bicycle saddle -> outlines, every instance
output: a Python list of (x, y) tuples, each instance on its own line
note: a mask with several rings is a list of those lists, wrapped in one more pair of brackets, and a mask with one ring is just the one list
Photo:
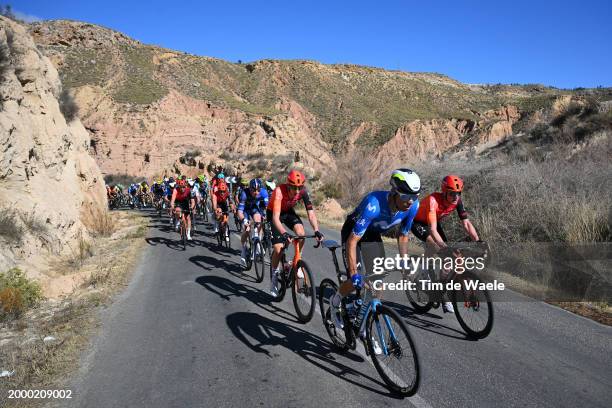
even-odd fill
[(337, 241), (331, 240), (324, 240), (322, 243), (323, 247), (327, 248), (331, 250), (335, 249), (340, 247), (341, 245), (336, 242)]

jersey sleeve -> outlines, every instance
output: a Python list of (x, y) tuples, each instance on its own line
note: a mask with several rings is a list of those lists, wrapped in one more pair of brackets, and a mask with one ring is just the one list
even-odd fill
[(246, 200), (247, 198), (246, 192), (243, 189), (240, 193), (239, 200), (238, 210), (244, 212)]
[(427, 211), (426, 215), (427, 219), (427, 224), (430, 225), (437, 221), (437, 209), (438, 205), (437, 202), (433, 196), (434, 195), (430, 195), (427, 200)]
[[(260, 207), (266, 208), (267, 207), (269, 202), (269, 198), (267, 190), (263, 189), (260, 192), (261, 196)], [(262, 203), (264, 204), (261, 204)]]
[(418, 211), (419, 207), (419, 202), (418, 200), (414, 202), (408, 210), (408, 214), (405, 217), (402, 222), (401, 234), (403, 235), (407, 235), (409, 234), (415, 217)]
[(458, 215), (461, 220), (469, 219), (468, 218), (468, 213), (465, 209), (464, 205), (460, 197), (456, 208), (456, 210)]
[(305, 207), (307, 211), (313, 210), (313, 205), (310, 198), (307, 190), (305, 189), (304, 188), (302, 195), (302, 199), (304, 203)]
[(355, 217), (355, 224), (352, 231), (356, 236), (362, 237), (373, 220), (380, 215), (380, 205), (378, 201), (375, 197), (369, 195), (365, 197), (363, 202), (357, 207), (362, 209)]

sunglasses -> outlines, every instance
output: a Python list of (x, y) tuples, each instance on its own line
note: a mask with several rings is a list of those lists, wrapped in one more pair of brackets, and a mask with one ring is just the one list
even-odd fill
[(288, 189), (295, 191), (299, 191), (300, 189), (300, 187), (291, 185), (288, 185)]
[(418, 200), (418, 193), (416, 194), (406, 194), (398, 193), (399, 195), (400, 200), (405, 202), (410, 201), (415, 201), (417, 198)]
[(461, 196), (461, 192), (448, 192), (448, 193), (452, 198), (456, 198)]

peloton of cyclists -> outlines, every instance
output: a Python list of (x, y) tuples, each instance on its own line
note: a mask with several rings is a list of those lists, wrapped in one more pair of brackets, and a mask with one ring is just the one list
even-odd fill
[(239, 198), (237, 211), (239, 220), (243, 223), (244, 228), (241, 238), (242, 247), (241, 256), (242, 265), (246, 267), (247, 248), (246, 243), (250, 230), (249, 219), (252, 219), (254, 223), (259, 223), (259, 230), (254, 233), (261, 234), (262, 228), (262, 224), (268, 202), (268, 194), (261, 180), (256, 178), (251, 180), (248, 187), (241, 190)]

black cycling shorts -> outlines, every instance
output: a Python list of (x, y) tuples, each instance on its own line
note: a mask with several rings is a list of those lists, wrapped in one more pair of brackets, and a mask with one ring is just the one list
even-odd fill
[(179, 200), (175, 201), (175, 207), (177, 207), (181, 209), (182, 213), (188, 215), (190, 212), (190, 200), (186, 200), (178, 201)]
[[(280, 222), (286, 225), (289, 229), (294, 230), (295, 225), (299, 224), (303, 225), (301, 218), (295, 212), (293, 208), (292, 208), (287, 211), (280, 213)], [(275, 244), (283, 243), (284, 241), (282, 234), (278, 231), (274, 225), (273, 221), (273, 216), (272, 211), (268, 209), (266, 212), (266, 217), (271, 226), (272, 238), (272, 243)]]
[[(426, 223), (414, 221), (411, 228), (412, 233), (420, 240), (424, 243), (431, 233), (431, 227)], [(447, 243), (447, 239), (443, 230), (441, 223), (437, 222), (437, 231), (440, 235), (443, 241)]]
[[(361, 253), (361, 258), (365, 265), (365, 270), (361, 269), (364, 275), (368, 275), (372, 273), (374, 259), (380, 257), (385, 258), (385, 252), (381, 234), (368, 228), (362, 236), (357, 246), (357, 250)], [(342, 252), (344, 264), (347, 271), (348, 269), (346, 254), (346, 243), (354, 228), (355, 224), (355, 220), (349, 216), (343, 224), (341, 232)], [(359, 252), (357, 258), (359, 263)]]
[(229, 214), (229, 206), (228, 201), (223, 201), (225, 202), (217, 202), (217, 207), (220, 208), (223, 214)]

